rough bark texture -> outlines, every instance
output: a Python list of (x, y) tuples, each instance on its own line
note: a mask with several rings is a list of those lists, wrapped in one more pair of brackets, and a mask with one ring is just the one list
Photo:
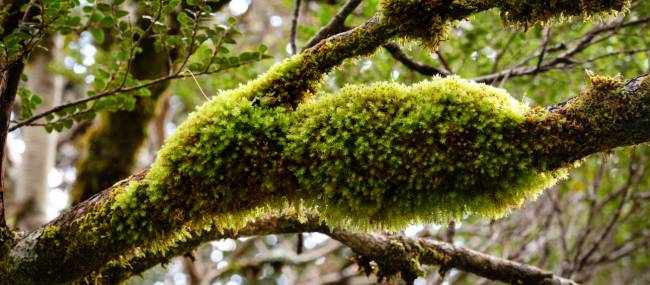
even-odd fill
[[(21, 57), (17, 60), (10, 63), (4, 63), (1, 65), (4, 69), (0, 69), (0, 228), (6, 227), (4, 192), (4, 175), (5, 171), (4, 166), (6, 146), (7, 134), (9, 128), (11, 111), (15, 100), (20, 79), (24, 66)], [(17, 28), (24, 14), (18, 8), (27, 1), (17, 1), (3, 0), (1, 8), (9, 13), (2, 23), (3, 31), (2, 37), (11, 33)]]
[[(22, 62), (17, 62), (10, 65), (7, 71), (3, 72), (0, 79), (0, 159), (0, 173), (4, 174), (4, 160), (6, 148), (7, 132), (9, 127), (11, 110), (15, 99), (19, 81), (24, 65)], [(6, 226), (4, 199), (4, 175), (0, 175), (0, 227)]]
[(422, 269), (421, 265), (435, 265), (440, 266), (440, 271), (443, 275), (447, 270), (454, 268), (481, 276), (489, 279), (511, 284), (550, 285), (573, 285), (577, 283), (555, 275), (535, 267), (490, 256), (462, 247), (439, 241), (423, 239), (414, 239), (401, 236), (388, 236), (376, 234), (368, 234), (335, 230), (329, 235), (347, 245), (361, 256), (360, 261), (366, 268), (370, 268), (369, 261), (375, 261), (379, 266), (379, 271), (375, 273), (391, 275), (399, 273), (407, 280), (414, 280)]

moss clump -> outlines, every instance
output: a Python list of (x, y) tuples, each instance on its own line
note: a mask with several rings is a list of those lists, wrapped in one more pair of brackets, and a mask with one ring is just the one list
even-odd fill
[(305, 205), (306, 210), (316, 210), (330, 225), (366, 229), (394, 229), (413, 222), (441, 222), (471, 214), (497, 217), (535, 196), (559, 177), (563, 172), (541, 168), (536, 161), (538, 153), (530, 136), (522, 136), (518, 130), (535, 120), (543, 110), (529, 108), (515, 100), (502, 90), (453, 78), (437, 78), (412, 86), (389, 83), (346, 87), (339, 93), (321, 96), (303, 104), (295, 112), (289, 113), (282, 108), (270, 109), (254, 105), (241, 90), (225, 93), (207, 103), (190, 116), (167, 143), (144, 181), (128, 184), (111, 205), (111, 224), (127, 241), (160, 239), (160, 233), (188, 227), (185, 221), (196, 221), (193, 227), (215, 217), (239, 224), (268, 207)]
[(500, 0), (502, 1), (496, 1), (502, 12), (502, 16), (507, 23), (518, 25), (528, 26), (537, 22), (546, 22), (550, 19), (555, 17), (564, 18), (576, 16), (587, 18), (596, 15), (624, 11), (630, 4), (630, 0), (562, 0), (540, 1)]
[(380, 7), (384, 20), (396, 28), (399, 36), (420, 41), (426, 47), (434, 49), (444, 37), (446, 28), (458, 20), (466, 18), (475, 13), (493, 8), (499, 8), (503, 18), (507, 25), (527, 27), (538, 22), (546, 22), (553, 18), (567, 18), (575, 16), (580, 16), (585, 18), (597, 15), (624, 11), (630, 4), (630, 0), (581, 0), (577, 1), (569, 0), (533, 1), (509, 0), (453, 0), (449, 1), (437, 0), (381, 0)]
[(384, 0), (380, 2), (380, 9), (383, 16), (383, 20), (395, 27), (398, 32), (399, 36), (420, 41), (424, 46), (432, 49), (436, 48), (439, 43), (444, 37), (446, 28), (455, 21), (466, 17), (489, 6), (479, 1), (464, 1), (461, 3), (445, 3), (449, 1), (413, 0)]
[(458, 78), (438, 78), (411, 86), (389, 83), (347, 87), (337, 94), (322, 97), (302, 106), (296, 111), (296, 120), (291, 126), (286, 154), (294, 161), (293, 170), (302, 191), (306, 191), (309, 205), (318, 209), (331, 224), (360, 228), (397, 228), (412, 222), (437, 222), (461, 218), (466, 214), (477, 214), (490, 217), (497, 217), (520, 205), (524, 200), (532, 198), (562, 175), (563, 171), (548, 171), (537, 167), (535, 142), (533, 136), (522, 136), (518, 130), (539, 116), (540, 109), (531, 109), (509, 96), (505, 91), (484, 85), (470, 83)]
[[(187, 221), (199, 221), (226, 213), (231, 216), (242, 216), (259, 206), (278, 200), (291, 193), (288, 189), (294, 188), (293, 181), (287, 173), (281, 147), (289, 122), (289, 114), (281, 108), (275, 109), (261, 108), (242, 96), (241, 91), (221, 95), (205, 104), (188, 119), (168, 141), (143, 182), (129, 184), (123, 192), (115, 198), (111, 223), (124, 233), (132, 233), (137, 229), (145, 227), (146, 231), (137, 231), (137, 236), (125, 237), (129, 240), (150, 239), (160, 233), (161, 227), (167, 232), (183, 227)], [(274, 196), (278, 189), (284, 190)], [(154, 212), (159, 214), (152, 218)]]

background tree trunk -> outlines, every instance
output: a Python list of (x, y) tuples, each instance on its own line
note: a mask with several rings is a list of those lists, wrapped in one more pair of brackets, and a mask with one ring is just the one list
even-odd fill
[[(17, 206), (15, 215), (17, 228), (27, 231), (31, 231), (47, 221), (46, 210), (49, 190), (48, 177), (50, 172), (54, 166), (55, 162), (57, 132), (48, 133), (41, 127), (22, 128), (22, 138), (25, 144), (25, 148), (16, 181), (16, 189), (13, 196), (13, 204)], [(60, 103), (64, 86), (64, 78), (49, 71), (49, 67), (52, 63), (61, 62), (62, 37), (47, 37), (44, 42), (49, 51), (39, 49), (31, 55), (30, 63), (26, 67), (29, 78), (25, 86), (35, 94), (43, 98), (43, 103), (37, 108), (37, 112), (48, 110)]]

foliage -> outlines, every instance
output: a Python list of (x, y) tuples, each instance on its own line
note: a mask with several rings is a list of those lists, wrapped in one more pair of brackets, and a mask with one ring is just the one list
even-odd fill
[[(33, 21), (8, 35), (2, 42), (2, 57), (7, 64), (14, 60), (26, 60), (43, 35), (53, 33), (68, 35), (71, 39), (90, 34), (96, 45), (106, 45), (110, 47), (103, 58), (81, 75), (92, 83), (85, 97), (62, 105), (50, 111), (32, 116), (39, 99), (23, 92), (22, 120), (15, 123), (19, 126), (31, 123), (43, 117), (48, 121), (42, 124), (49, 131), (69, 128), (75, 122), (91, 119), (100, 111), (134, 110), (137, 96), (151, 96), (147, 87), (172, 79), (220, 72), (268, 58), (266, 54), (267, 48), (262, 45), (252, 51), (245, 51), (229, 55), (236, 42), (235, 37), (241, 34), (236, 27), (236, 19), (230, 18), (224, 23), (214, 23), (209, 16), (213, 6), (221, 4), (210, 1), (195, 1), (180, 5), (181, 1), (160, 1), (138, 1), (139, 11), (147, 11), (137, 16), (145, 25), (135, 25), (131, 21), (134, 15), (129, 12), (124, 1), (93, 2), (82, 5), (76, 1), (38, 1), (22, 6), (21, 11), (33, 9), (36, 14)], [(142, 52), (142, 43), (145, 38), (155, 39), (155, 51), (166, 53), (170, 64), (176, 68), (168, 75), (142, 81), (134, 78), (130, 72), (136, 55)], [(174, 22), (170, 26), (164, 22)], [(42, 17), (40, 11), (46, 11)]]

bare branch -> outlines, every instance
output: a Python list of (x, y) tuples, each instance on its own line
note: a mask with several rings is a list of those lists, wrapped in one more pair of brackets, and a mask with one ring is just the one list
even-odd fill
[(392, 55), (392, 57), (399, 61), (403, 64), (408, 68), (417, 72), (423, 75), (430, 76), (437, 76), (435, 75), (444, 76), (452, 75), (446, 71), (440, 70), (436, 68), (417, 61), (411, 58), (403, 52), (397, 44), (393, 43), (389, 43), (382, 46)]
[(344, 23), (347, 18), (356, 8), (363, 0), (348, 0), (337, 14), (332, 19), (325, 27), (321, 28), (317, 34), (311, 38), (303, 48), (303, 52), (306, 48), (307, 49), (312, 47), (322, 40), (333, 35), (340, 33), (346, 30)]
[[(33, 116), (23, 121), (18, 122), (9, 128), (9, 132), (13, 131), (24, 126), (38, 126), (33, 123), (38, 120), (52, 114), (70, 107), (78, 106), (85, 103), (95, 101), (102, 98), (115, 95), (120, 93), (124, 93), (154, 86), (161, 83), (175, 79), (191, 77), (193, 75), (180, 73), (174, 73), (174, 74), (162, 77), (142, 83), (137, 85), (125, 87), (126, 86), (121, 86), (114, 89), (102, 92), (95, 95), (60, 105), (56, 107)], [(213, 70), (194, 73), (195, 76), (212, 74), (221, 72), (227, 69), (234, 68), (254, 62), (256, 60), (248, 60), (246, 61), (241, 61), (236, 64), (225, 66), (221, 66), (217, 69)]]
[(291, 51), (293, 55), (297, 54), (296, 39), (297, 30), (301, 7), (302, 0), (295, 0), (295, 5), (290, 34), (290, 38), (289, 42), (291, 47)]

